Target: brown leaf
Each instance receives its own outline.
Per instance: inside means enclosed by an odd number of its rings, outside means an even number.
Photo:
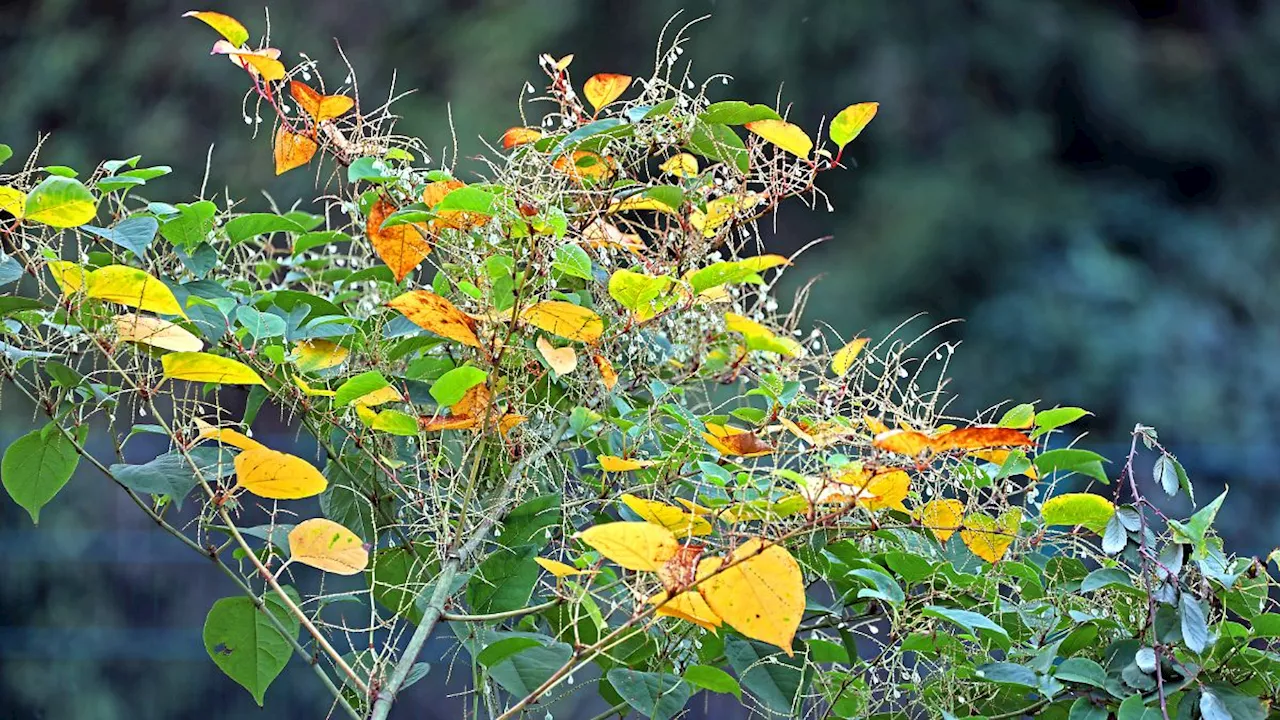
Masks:
[[[481,348],[481,344],[475,333],[475,322],[445,298],[425,290],[414,290],[403,294],[390,301],[388,305],[397,310],[418,326],[442,336],[472,347]]]

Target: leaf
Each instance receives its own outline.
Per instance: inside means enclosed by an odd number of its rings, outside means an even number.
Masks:
[[[623,458],[607,455],[598,455],[597,460],[603,472],[626,472],[652,466],[656,463],[652,461],[642,460],[630,458]]]
[[[1036,430],[1034,435],[1038,436],[1049,432],[1060,427],[1071,423],[1091,413],[1081,408],[1075,407],[1060,407],[1041,411],[1035,415]]]
[[[228,445],[244,450],[258,449],[266,446],[242,433],[227,427],[216,427],[198,418],[195,423],[198,429],[198,440],[213,439],[220,443]]]
[[[1105,688],[1107,681],[1107,675],[1105,669],[1095,661],[1088,658],[1078,657],[1071,657],[1062,662],[1054,672],[1054,677],[1062,682],[1071,682],[1089,685],[1094,687]]]
[[[845,146],[859,135],[875,116],[880,104],[876,102],[865,102],[851,105],[839,112],[833,119],[829,127],[829,137],[841,152]]]
[[[628,75],[609,73],[601,73],[592,76],[585,81],[583,88],[583,94],[597,112],[618,98],[630,85],[632,78]]]
[[[592,280],[591,261],[586,252],[576,245],[564,245],[556,248],[553,267],[563,274],[587,280]]]
[[[86,224],[97,215],[97,200],[83,184],[75,179],[53,175],[47,178],[30,191],[26,199],[23,219],[59,228],[69,228]]]
[[[930,439],[933,451],[939,453],[957,450],[972,451],[998,447],[1023,447],[1033,445],[1032,441],[1023,432],[1011,428],[993,427],[987,426],[962,428],[942,433]]]
[[[475,333],[475,321],[460,310],[444,297],[424,290],[413,290],[391,300],[388,305],[400,312],[416,325],[436,334],[472,347],[480,348],[481,344]]]
[[[586,308],[563,301],[550,300],[537,303],[522,311],[521,317],[524,321],[542,330],[566,339],[593,344],[598,341],[603,333],[603,322],[597,314]]]
[[[324,491],[328,483],[318,469],[305,460],[292,455],[262,447],[241,452],[235,459],[237,485],[258,496],[269,499],[301,499],[317,495]]]
[[[736,167],[740,172],[745,173],[749,171],[749,154],[742,140],[731,128],[724,124],[699,121],[695,123],[686,147],[693,152],[713,161],[720,162]]]
[[[1078,697],[1071,706],[1069,711],[1068,720],[1106,720],[1110,716],[1108,710],[1103,706],[1097,705],[1088,697]]]
[[[233,459],[230,453],[218,448],[194,448],[188,451],[196,468],[179,452],[171,452],[160,455],[144,464],[113,464],[109,468],[113,477],[121,483],[136,492],[169,497],[179,511],[186,496],[196,485],[200,476],[211,482],[231,472]]]
[[[572,373],[577,368],[577,354],[572,346],[556,348],[549,343],[544,336],[539,335],[535,343],[540,355],[557,375],[562,376]]]
[[[12,157],[13,153],[12,148],[6,144],[0,144],[0,164],[2,164],[10,158]]]
[[[461,401],[468,390],[485,382],[488,375],[485,371],[470,365],[464,365],[448,371],[433,383],[430,389],[430,394],[441,407],[451,407]]]
[[[1153,477],[1168,496],[1176,495],[1179,489],[1179,474],[1174,466],[1175,462],[1170,456],[1162,454],[1157,460],[1153,469]]]
[[[1209,643],[1209,632],[1205,608],[1203,604],[1188,592],[1182,591],[1179,600],[1179,613],[1181,621],[1181,630],[1184,642],[1189,649],[1198,654],[1203,653]]]
[[[695,687],[722,694],[732,694],[740,700],[742,691],[738,682],[730,675],[719,668],[708,665],[691,665],[685,669],[683,677],[686,682]]]
[[[711,103],[699,116],[699,120],[708,123],[717,123],[727,125],[740,125],[761,120],[782,120],[777,112],[767,106],[760,104],[749,104],[745,102],[736,100]]]
[[[503,149],[509,149],[517,146],[535,142],[543,137],[543,134],[539,128],[517,127],[513,127],[504,132],[501,141]]]
[[[161,357],[165,376],[171,379],[224,384],[265,385],[265,383],[253,369],[236,360],[201,352],[174,352]]]
[[[697,159],[692,155],[688,153],[679,153],[660,164],[659,169],[666,173],[679,178],[686,178],[695,177],[698,173],[699,169]]]
[[[224,598],[214,603],[205,620],[202,634],[205,648],[214,662],[226,675],[249,691],[259,706],[263,705],[264,695],[268,687],[284,668],[292,654],[291,638],[283,635],[265,613],[269,612],[296,638],[300,622],[272,596],[268,596],[262,611],[257,608],[252,598],[246,597]]]
[[[249,39],[249,32],[239,21],[225,14],[211,11],[190,11],[183,14],[183,17],[193,17],[209,25],[234,46],[243,46]]]
[[[27,197],[26,193],[16,188],[8,186],[0,186],[0,212],[6,212],[18,219],[22,219],[25,211],[25,206]]]
[[[282,232],[294,234],[299,234],[305,232],[303,226],[291,218],[271,213],[250,213],[235,217],[225,224],[224,229],[230,241],[235,244],[261,235]]]
[[[391,270],[396,282],[400,282],[414,270],[430,253],[432,249],[427,228],[420,223],[404,224],[385,228],[383,224],[388,216],[395,212],[396,208],[380,198],[369,211],[366,224],[366,234],[378,255],[387,267]]]
[[[799,343],[791,338],[778,336],[766,327],[743,316],[733,313],[724,313],[726,331],[731,332],[736,332],[743,335],[748,349],[776,353],[788,357],[796,357],[800,355],[802,349]]]
[[[342,525],[324,518],[311,518],[300,523],[287,535],[291,560],[337,575],[353,575],[361,573],[368,567],[369,555],[367,548],[357,535]]]
[[[295,344],[293,351],[294,363],[297,368],[304,372],[314,372],[331,368],[341,365],[347,358],[350,350],[329,340],[319,339],[301,341]]]
[[[856,338],[845,345],[832,356],[831,365],[831,372],[838,377],[845,376],[852,366],[854,361],[869,342],[869,338]]]
[[[1070,473],[1080,473],[1096,479],[1105,485],[1110,483],[1102,464],[1106,461],[1104,457],[1092,451],[1074,448],[1061,448],[1043,452],[1036,456],[1034,464],[1041,477],[1045,477],[1056,471],[1064,471]]]
[[[1174,539],[1180,543],[1193,545],[1193,550],[1191,556],[1193,560],[1200,560],[1204,558],[1207,550],[1207,534],[1214,522],[1228,491],[1224,488],[1224,492],[1186,521],[1169,520],[1168,525],[1173,534]]]
[[[964,543],[974,555],[990,563],[998,562],[1005,554],[1018,533],[1022,512],[1017,508],[1011,508],[1003,513],[998,520],[984,513],[971,514],[964,519],[964,526],[960,534]]]
[[[5,451],[0,464],[0,481],[15,503],[27,510],[34,524],[38,524],[40,511],[67,483],[76,469],[80,458],[73,442],[52,422],[41,429],[32,431],[14,441]]]
[[[592,353],[592,359],[600,374],[602,382],[605,386],[606,390],[613,390],[618,381],[618,374],[606,357],[598,353]]]
[[[1117,720],[1161,720],[1160,710],[1146,707],[1142,694],[1136,694],[1128,697],[1119,706],[1116,713]]]
[[[761,439],[754,433],[739,428],[711,423],[706,423],[707,432],[702,433],[704,440],[722,455],[749,458],[771,454],[776,448]]]
[[[902,604],[905,600],[905,595],[900,585],[889,575],[879,570],[872,568],[857,568],[848,572],[848,576],[867,582],[871,587],[858,589],[857,598],[873,598],[882,600],[890,604]]]
[[[766,119],[745,123],[746,129],[778,147],[802,159],[806,159],[812,150],[814,144],[805,131],[799,127],[783,120]]]
[[[500,663],[524,650],[534,647],[543,647],[542,642],[535,638],[520,636],[507,637],[492,643],[483,648],[476,656],[475,660],[482,665],[489,667]]]
[[[616,163],[612,158],[606,157],[594,152],[579,150],[568,154],[562,155],[554,161],[553,168],[568,175],[572,179],[580,183],[590,180],[597,181],[604,181],[612,176],[616,167]]]
[[[218,54],[227,55],[232,62],[238,66],[268,82],[281,80],[285,78],[287,74],[285,67],[278,59],[281,52],[275,48],[264,48],[257,51],[235,46],[224,40],[219,40],[213,47],[210,54]]]
[[[290,82],[290,93],[301,109],[309,115],[317,123],[337,118],[351,110],[354,106],[354,101],[351,97],[344,95],[323,95],[304,83],[295,80]]]
[[[125,342],[133,342],[165,350],[181,352],[200,352],[203,348],[203,342],[196,336],[180,326],[160,318],[129,313],[124,313],[113,318],[118,338]]]
[[[343,384],[339,386],[334,396],[333,406],[341,408],[358,401],[366,405],[379,403],[371,403],[365,399],[377,392],[390,388],[390,383],[382,374],[376,371],[368,371],[345,380]],[[399,399],[399,393],[395,392],[395,397]]]
[[[738,284],[753,278],[765,270],[782,265],[789,265],[790,261],[781,255],[767,254],[734,261],[715,262],[694,272],[688,276],[688,280],[695,294],[703,293],[710,289],[727,284]]]
[[[537,564],[557,578],[564,578],[583,574],[584,572],[571,565],[548,558],[538,557],[534,559]]]
[[[1268,709],[1259,698],[1244,693],[1233,687],[1216,683],[1205,685],[1201,699],[1200,708],[1205,720],[1226,720],[1219,713],[1224,711],[1231,720],[1263,720],[1268,717]],[[1206,703],[1206,699],[1211,697],[1212,701]]]
[[[1100,568],[1089,573],[1081,582],[1081,592],[1090,592],[1110,586],[1133,587],[1131,579],[1127,573],[1117,568]]]
[[[1009,662],[994,662],[981,665],[976,668],[976,675],[980,678],[993,682],[1035,688],[1039,686],[1039,679],[1034,670],[1025,666]]]
[[[88,297],[104,300],[161,314],[187,316],[169,287],[145,271],[122,265],[106,265],[83,276]]]
[[[709,522],[700,516],[688,513],[680,508],[656,501],[644,499],[625,492],[621,497],[622,502],[645,521],[662,527],[682,537],[706,535],[713,531]]]
[[[940,543],[945,544],[948,540],[961,525],[964,508],[963,502],[955,499],[939,499],[928,502],[919,508],[919,517],[924,527],[930,530]]]
[[[277,128],[274,136],[273,151],[275,174],[278,176],[293,169],[307,165],[312,160],[318,149],[318,144],[312,139],[304,135],[292,132],[282,123]]]
[[[1004,414],[998,423],[999,427],[1006,427],[1018,429],[1026,429],[1033,426],[1035,415],[1035,410],[1034,405],[1027,403],[1022,403],[1011,408]]]
[[[790,657],[792,640],[801,620],[805,605],[805,591],[802,573],[796,561],[786,549],[776,544],[767,545],[761,539],[749,539],[733,551],[724,564],[731,566],[710,577],[697,588],[712,610],[728,624],[746,637],[776,645]]]
[[[207,240],[213,227],[215,217],[218,211],[216,205],[210,201],[199,201],[191,203],[177,205],[178,214],[161,221],[160,233],[173,245],[191,251]]]
[[[623,699],[636,711],[654,720],[668,720],[681,712],[691,695],[690,688],[680,677],[665,673],[642,672],[624,668],[613,668],[607,672],[606,676],[609,682]]]
[[[1103,533],[1107,524],[1116,511],[1113,503],[1105,498],[1091,493],[1068,493],[1054,497],[1045,502],[1041,510],[1042,519],[1046,525],[1081,525],[1099,534]]]
[[[539,567],[534,561],[538,551],[538,547],[526,545],[514,548],[502,548],[491,554],[480,563],[475,574],[469,581],[466,595],[467,603],[474,612],[482,614],[514,611],[526,606],[537,583]]]
[[[783,657],[764,644],[741,639],[734,636],[727,636],[724,643],[724,653],[730,665],[739,677],[742,687],[777,715],[785,717],[796,717],[793,707],[808,681],[801,658]]]
[[[964,629],[971,635],[977,636],[977,629],[987,630],[1005,638],[1009,637],[1006,630],[984,615],[971,611],[949,608],[933,605],[925,606],[922,612],[924,616],[946,620]]]
[[[622,306],[636,315],[639,320],[643,321],[653,317],[663,306],[658,300],[674,282],[670,276],[652,276],[624,269],[618,269],[609,277],[608,290],[610,296]]]
[[[142,258],[158,233],[159,227],[159,222],[156,218],[148,216],[138,216],[122,220],[110,229],[101,228],[85,225],[85,230],[112,243],[128,249],[138,258]],[[0,206],[4,199],[0,196]]]
[[[680,544],[670,530],[647,522],[614,522],[597,525],[577,533],[576,537],[608,559],[626,569],[640,571],[656,572],[679,551]]]

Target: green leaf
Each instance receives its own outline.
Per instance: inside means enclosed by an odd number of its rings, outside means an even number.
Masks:
[[[883,600],[894,605],[903,603],[906,599],[903,590],[893,578],[883,572],[870,568],[859,568],[849,572],[848,575],[864,581],[873,587],[858,589],[857,598],[874,598]]]
[[[333,401],[334,407],[345,407],[355,400],[368,394],[390,386],[389,381],[380,373],[376,371],[367,371],[346,380],[336,391]]]
[[[113,464],[109,468],[115,479],[136,492],[169,497],[179,511],[186,496],[198,482],[196,471],[180,452],[170,452],[161,455],[144,464]],[[189,452],[201,477],[210,482],[230,474],[234,469],[232,454],[224,448],[212,447],[192,448]]]
[[[225,224],[224,228],[231,243],[236,244],[260,235],[279,232],[302,233],[306,230],[297,222],[289,218],[271,213],[252,213],[233,218]]]
[[[0,466],[0,480],[11,498],[20,506],[28,511],[34,524],[38,524],[40,510],[62,489],[71,477],[79,461],[79,456],[71,439],[65,436],[55,424],[50,423],[42,429],[33,431],[16,440],[5,450]]]
[[[1255,637],[1267,638],[1272,637],[1280,637],[1280,614],[1269,613],[1264,615],[1257,616],[1251,620],[1252,630]]]
[[[30,310],[39,310],[47,307],[44,303],[36,299],[14,296],[0,296],[0,315],[7,315],[12,313]]]
[[[985,616],[975,612],[932,605],[925,607],[922,613],[925,616],[946,620],[959,626],[976,637],[978,629],[985,629],[1005,638],[1009,636],[1003,628]]]
[[[136,216],[125,219],[108,229],[91,226],[84,226],[85,230],[112,243],[129,250],[138,258],[142,258],[156,236],[159,228],[159,222],[156,218],[149,216]]]
[[[295,257],[309,250],[321,247],[332,246],[342,242],[351,243],[352,239],[348,234],[337,231],[316,231],[307,233],[295,239],[293,244],[292,253]]]
[[[355,183],[362,181],[378,184],[394,181],[396,177],[382,158],[367,156],[358,158],[348,167],[348,182]]]
[[[1038,676],[1032,669],[1015,663],[1005,662],[995,662],[983,664],[976,669],[977,675],[982,679],[996,683],[1017,685],[1034,688],[1039,686]]]
[[[1068,720],[1107,720],[1109,714],[1105,706],[1095,705],[1089,697],[1079,697],[1072,705],[1069,712]]]
[[[738,676],[742,687],[770,710],[780,715],[791,716],[793,707],[807,682],[802,656],[788,658],[775,647],[764,643],[742,639],[733,634],[725,638],[725,656]]]
[[[483,614],[518,610],[527,604],[537,583],[539,568],[534,559],[538,553],[538,548],[533,546],[523,546],[518,548],[503,548],[490,555],[479,566],[476,573],[469,579],[466,600],[473,612]]]
[[[1168,496],[1173,496],[1178,492],[1179,486],[1178,474],[1174,467],[1174,461],[1170,456],[1162,454],[1157,460],[1153,469],[1153,475],[1154,479],[1162,488]]]
[[[878,103],[858,103],[847,107],[841,111],[833,118],[829,127],[829,136],[836,146],[841,150],[861,133],[873,118],[878,107]]]
[[[1098,663],[1092,659],[1080,657],[1067,658],[1056,670],[1053,676],[1063,682],[1071,682],[1085,684],[1095,687],[1102,688],[1106,685],[1107,677],[1105,669]]]
[[[1031,434],[1034,438],[1071,423],[1091,413],[1081,408],[1075,407],[1060,407],[1041,411],[1035,415],[1036,430]]]
[[[661,309],[658,299],[671,285],[673,281],[669,276],[651,276],[629,270],[619,269],[610,276],[608,287],[609,295],[622,306],[642,318],[646,318]]]
[[[2,164],[10,158],[12,157],[13,153],[12,148],[6,144],[0,144],[0,164]]]
[[[284,336],[287,326],[283,317],[269,313],[263,313],[250,306],[241,306],[236,309],[236,318],[240,325],[246,329],[254,338],[263,339]]]
[[[669,720],[683,709],[691,694],[689,686],[679,676],[663,673],[640,672],[624,668],[615,668],[608,671],[607,678],[609,682],[631,707],[644,716],[658,720]]]
[[[26,199],[24,214],[26,220],[40,223],[59,228],[77,227],[91,221],[97,213],[97,200],[86,186],[74,179],[55,175],[47,178],[30,191]]]
[[[1168,525],[1176,542],[1193,545],[1192,560],[1201,560],[1205,558],[1207,550],[1206,541],[1207,533],[1214,521],[1229,490],[1225,490],[1215,500],[1194,514],[1191,518],[1184,522],[1169,520]]]
[[[688,279],[695,294],[720,285],[741,283],[756,277],[761,271],[787,263],[786,259],[778,255],[762,255],[735,261],[725,261],[713,263],[693,273]]]
[[[1062,448],[1043,452],[1035,458],[1034,464],[1042,477],[1057,471],[1083,474],[1094,478],[1105,484],[1110,484],[1102,464],[1106,460],[1103,456],[1091,451],[1074,448]]]
[[[485,381],[488,373],[473,366],[465,365],[453,369],[443,374],[430,388],[430,394],[441,407],[450,407],[459,402],[469,389]]]
[[[1201,698],[1200,708],[1205,720],[1264,720],[1268,717],[1266,708],[1258,698],[1244,693],[1234,687],[1218,684],[1211,684],[1206,686]]]
[[[160,232],[171,244],[189,251],[206,241],[213,227],[213,221],[218,209],[211,201],[203,200],[192,203],[176,205],[177,215],[161,221]]]
[[[418,601],[428,586],[429,581],[438,573],[437,563],[429,559],[433,550],[423,542],[412,547],[396,546],[376,551],[368,579],[373,598],[382,606],[415,624],[422,620],[422,610]],[[337,519],[325,513],[331,519]]]
[[[528,637],[518,636],[503,639],[486,646],[476,657],[476,661],[486,667],[495,665],[522,651],[532,647],[542,647],[543,643],[536,639]]]
[[[770,107],[760,104],[749,104],[743,101],[733,100],[711,103],[699,116],[699,120],[706,123],[729,125],[740,125],[760,120],[778,120],[782,119],[780,115]]]
[[[532,545],[540,548],[545,546],[548,541],[547,529],[559,526],[561,521],[561,497],[557,492],[533,498],[516,507],[504,518],[501,531],[501,540],[504,546],[513,547]]]
[[[1115,513],[1115,506],[1104,497],[1090,493],[1069,493],[1053,497],[1044,503],[1041,511],[1042,519],[1046,525],[1082,525],[1096,533],[1101,533]]]
[[[576,245],[563,245],[556,248],[553,267],[563,274],[587,280],[592,280],[591,263],[590,257],[584,250]]]
[[[1179,598],[1179,613],[1181,621],[1181,630],[1184,642],[1189,649],[1198,654],[1203,653],[1209,642],[1209,631],[1207,623],[1206,611],[1202,603],[1184,590]]]
[[[1006,411],[998,423],[999,427],[1014,428],[1022,428],[1030,426],[1034,422],[1035,412],[1034,404],[1024,403],[1015,406]]]
[[[741,138],[729,127],[723,124],[715,123],[696,122],[687,145],[687,149],[708,159],[734,165],[743,173],[749,172],[749,155]]]
[[[1156,708],[1147,708],[1141,694],[1128,696],[1120,705],[1117,712],[1117,720],[1161,720],[1161,712]]]
[[[684,671],[683,677],[686,682],[695,687],[722,694],[732,694],[741,700],[741,688],[738,682],[730,675],[719,668],[707,665],[692,665]]]
[[[1128,537],[1123,518],[1123,514],[1117,512],[1106,524],[1103,534],[1101,547],[1104,552],[1110,555],[1114,555],[1123,551],[1128,543]]]
[[[1081,582],[1081,592],[1089,592],[1111,586],[1133,587],[1131,578],[1127,573],[1117,568],[1102,568],[1089,573]]]
[[[462,186],[448,193],[433,209],[437,213],[448,211],[463,211],[486,215],[492,215],[496,212],[495,208],[496,198],[494,194],[474,186]]]
[[[259,611],[250,597],[234,597],[218,600],[210,609],[203,628],[203,639],[206,650],[217,666],[233,680],[249,691],[259,706],[263,705],[266,689],[285,667],[292,653],[290,638],[282,634],[263,611]],[[272,596],[268,596],[264,607],[296,637],[300,621]]]

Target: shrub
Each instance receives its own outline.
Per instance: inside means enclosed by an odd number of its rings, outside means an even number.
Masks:
[[[6,491],[35,521],[83,461],[116,484],[166,533],[209,559],[241,589],[210,608],[203,637],[212,661],[262,705],[268,686],[295,654],[313,669],[340,716],[386,718],[397,696],[429,671],[419,656],[430,637],[452,637],[471,662],[471,717],[542,716],[567,694],[598,694],[614,713],[673,718],[700,692],[731,694],[761,714],[791,717],[1103,717],[1264,718],[1280,677],[1266,563],[1227,555],[1212,529],[1223,495],[1184,520],[1170,519],[1146,498],[1135,468],[1143,448],[1156,454],[1151,481],[1169,495],[1194,492],[1183,469],[1150,427],[1135,427],[1131,452],[1117,475],[1093,452],[1060,441],[1085,410],[1020,404],[976,418],[949,418],[943,372],[951,349],[916,338],[843,338],[834,328],[801,330],[802,293],[784,311],[774,288],[792,259],[762,252],[760,227],[785,199],[826,207],[818,182],[877,112],[874,102],[851,105],[833,117],[820,144],[770,106],[708,99],[719,79],[697,84],[681,60],[683,30],[667,40],[649,78],[597,73],[575,89],[569,57],[539,59],[547,87],[521,96],[520,122],[479,160],[484,172],[468,184],[414,140],[395,135],[391,103],[367,107],[353,79],[328,87],[313,60],[287,70],[274,49],[250,49],[245,28],[223,14],[194,13],[224,36],[215,46],[247,79],[246,116],[271,118],[276,172],[312,172],[323,194],[306,207],[246,213],[227,197],[171,204],[142,197],[166,170],[131,159],[104,162],[82,182],[70,168],[28,164],[0,181],[0,230],[12,252],[0,261],[0,280],[23,291],[3,296],[5,387],[27,397],[49,421],[8,447],[1,470]],[[280,412],[314,450],[296,456],[252,438],[262,407]],[[170,449],[143,464],[126,462],[123,449],[137,434],[162,434]]]

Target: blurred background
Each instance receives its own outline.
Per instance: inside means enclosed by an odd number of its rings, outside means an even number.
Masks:
[[[572,70],[579,81],[598,71],[648,75],[661,26],[680,9],[682,20],[712,14],[692,30],[688,53],[698,77],[723,72],[735,77],[723,96],[773,104],[781,86],[793,120],[809,128],[853,101],[881,101],[880,115],[851,147],[858,168],[823,177],[835,210],[790,208],[771,249],[787,253],[818,237],[832,236],[791,271],[792,282],[821,273],[807,314],[843,333],[879,336],[919,312],[911,331],[961,317],[934,337],[962,343],[951,368],[957,411],[970,412],[1009,400],[1083,406],[1093,411],[1084,445],[1120,460],[1135,422],[1157,426],[1206,499],[1231,484],[1222,524],[1230,550],[1266,555],[1280,536],[1275,429],[1280,411],[1280,294],[1271,285],[1280,270],[1280,132],[1280,5],[1259,0],[896,0],[737,2],[280,0],[269,7],[274,46],[316,57],[334,81],[343,78],[335,37],[356,69],[365,101],[385,98],[395,72],[396,88],[419,91],[399,101],[400,131],[425,138],[436,151],[449,144],[449,109],[465,156],[518,122],[514,101],[525,80],[539,81],[537,54],[577,54]],[[210,665],[199,638],[209,602],[231,590],[212,569],[156,531],[106,481],[85,471],[44,513],[38,531],[15,504],[0,498],[0,718],[100,719],[256,717],[250,697]],[[265,188],[284,205],[311,195],[311,177],[301,172],[274,178],[268,137],[252,138],[240,106],[244,77],[224,60],[207,56],[214,32],[179,15],[192,6],[168,0],[0,0],[0,137],[22,159],[41,133],[52,133],[41,160],[88,169],[101,159],[142,154],[147,163],[175,165],[173,176],[154,186],[172,202],[198,193],[206,149],[215,143],[208,184],[263,206],[254,189]],[[295,662],[266,695],[274,717],[321,718],[326,708],[309,673]],[[448,667],[441,665],[407,695],[400,717],[456,718],[442,695]],[[0,441],[6,444],[33,426],[32,413],[10,393],[0,415]],[[238,16],[257,37],[266,26],[261,0],[205,5]],[[591,717],[600,707],[557,709],[560,719]]]

